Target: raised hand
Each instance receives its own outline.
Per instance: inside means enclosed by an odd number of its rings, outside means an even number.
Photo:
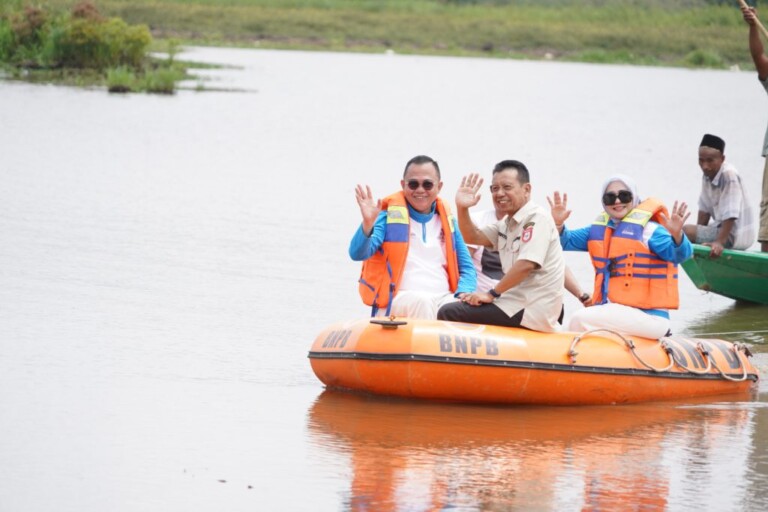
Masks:
[[[552,217],[558,229],[560,228],[571,214],[571,210],[567,210],[567,194],[563,192],[562,197],[559,191],[555,191],[552,200],[548,195],[547,200],[549,204]]]
[[[687,203],[675,201],[671,213],[669,217],[662,213],[660,216],[662,225],[670,232],[677,244],[681,243],[682,237],[683,227],[690,214],[687,210]]]
[[[483,180],[478,173],[472,173],[467,176],[463,176],[460,186],[457,191],[455,200],[457,208],[469,208],[476,205],[479,202],[480,198],[479,190],[483,183]]]
[[[367,236],[369,235],[381,209],[381,199],[375,200],[374,199],[369,185],[364,186],[357,184],[355,192],[356,199],[360,209],[363,220],[363,229]]]
[[[743,18],[749,25],[756,25],[756,18],[757,14],[755,8],[743,5],[741,7]]]

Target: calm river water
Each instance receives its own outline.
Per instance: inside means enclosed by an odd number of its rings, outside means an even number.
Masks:
[[[114,96],[103,91],[3,82],[0,88],[0,511],[35,511],[472,510],[768,510],[768,387],[753,397],[720,397],[709,401],[595,408],[512,408],[401,402],[324,391],[305,358],[314,336],[328,323],[367,315],[355,292],[359,266],[347,259],[347,244],[359,221],[353,185],[367,182],[380,197],[395,190],[406,159],[423,152],[440,160],[450,201],[463,173],[488,172],[497,160],[517,157],[531,168],[534,200],[541,203],[554,190],[569,192],[573,225],[586,224],[600,208],[598,188],[608,174],[619,171],[636,176],[642,194],[696,203],[698,189],[697,145],[705,131],[724,137],[727,157],[740,169],[757,206],[762,165],[760,153],[768,106],[753,73],[388,55],[357,55],[197,48],[182,57],[233,66],[200,73],[206,84],[239,92],[180,92],[173,96]],[[768,375],[768,311],[700,292],[681,277],[682,309],[674,315],[675,331],[749,342],[763,375]],[[568,261],[586,287],[592,275],[584,254],[568,254]]]

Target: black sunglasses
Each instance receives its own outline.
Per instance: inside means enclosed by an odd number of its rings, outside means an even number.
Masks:
[[[621,190],[617,193],[613,192],[607,192],[603,195],[602,199],[604,205],[613,205],[618,197],[620,203],[630,203],[633,198],[633,194],[629,191],[625,190]]]
[[[425,180],[422,182],[417,181],[419,180],[412,179],[407,181],[407,185],[410,190],[417,190],[420,186],[426,191],[432,190],[435,184],[432,180]]]

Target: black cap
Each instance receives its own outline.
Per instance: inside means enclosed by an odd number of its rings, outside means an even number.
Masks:
[[[720,151],[720,152],[724,152],[725,144],[724,140],[717,136],[709,134],[705,134],[700,144],[700,147],[704,146],[716,149]]]

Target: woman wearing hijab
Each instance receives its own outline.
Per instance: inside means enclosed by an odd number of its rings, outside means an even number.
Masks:
[[[692,255],[692,245],[683,232],[683,225],[690,214],[685,202],[674,202],[671,215],[660,201],[652,198],[641,201],[634,180],[624,175],[614,175],[604,182],[601,191],[603,211],[590,226],[569,231],[564,224],[571,212],[567,207],[567,194],[554,193],[554,200],[548,198],[553,219],[560,234],[560,241],[564,250],[588,251],[596,272],[593,298],[594,306],[578,310],[571,318],[568,330],[577,331],[604,329],[655,339],[668,335],[670,326],[669,309],[679,308],[678,283],[678,265]]]

